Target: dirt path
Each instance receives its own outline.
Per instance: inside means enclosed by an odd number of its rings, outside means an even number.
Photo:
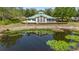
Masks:
[[[79,26],[74,26],[72,25],[68,26],[70,25],[65,25],[59,24],[61,25],[55,24],[19,24],[21,23],[17,24],[5,25],[0,26],[0,32],[1,32],[8,29],[11,30],[17,30],[30,29],[50,29],[57,30],[66,29],[75,30],[79,30]]]

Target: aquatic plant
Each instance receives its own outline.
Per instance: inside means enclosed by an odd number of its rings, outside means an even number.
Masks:
[[[72,49],[77,48],[77,44],[79,43],[75,42],[69,42],[69,45],[71,49]],[[72,47],[73,48],[71,48],[71,47]]]
[[[76,34],[78,35],[79,33],[79,31],[75,31],[71,33]]]
[[[23,33],[29,33],[42,34],[53,34],[53,31],[49,29],[28,29],[24,30],[20,30],[16,31],[18,30],[14,31],[5,31],[4,34],[12,35],[13,34],[19,35]]]
[[[64,37],[69,40],[79,41],[79,36],[75,35],[68,35]]]
[[[62,51],[71,50],[75,50],[73,49],[77,48],[78,43],[76,42],[68,42],[60,40],[56,41],[58,40],[48,40],[47,42],[47,46],[48,44],[51,48],[52,49],[53,49],[57,51]]]
[[[48,45],[53,49],[57,51],[62,51],[70,49],[69,48],[69,44],[67,42],[59,40],[60,41],[54,40],[50,40],[47,42],[47,46]]]

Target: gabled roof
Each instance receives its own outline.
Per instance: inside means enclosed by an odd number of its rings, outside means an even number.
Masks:
[[[29,17],[29,19],[34,19],[34,18],[42,16],[50,19],[55,19],[55,18],[47,15],[42,12],[39,12],[39,13],[33,16]]]

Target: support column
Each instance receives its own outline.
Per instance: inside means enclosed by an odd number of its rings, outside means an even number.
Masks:
[[[42,19],[42,23],[44,23],[44,17],[40,18]]]
[[[41,21],[41,17],[39,17],[39,24]]]
[[[45,23],[47,23],[47,18],[45,18]]]
[[[38,18],[36,18],[36,23],[38,23]]]

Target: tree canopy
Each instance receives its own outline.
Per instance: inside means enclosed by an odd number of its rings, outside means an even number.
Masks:
[[[21,19],[21,17],[29,17],[34,15],[38,13],[40,11],[38,10],[34,8],[25,8],[25,9],[22,7],[0,7],[0,20],[10,19],[8,20],[10,20],[19,18],[17,19]],[[46,12],[44,13],[50,16],[58,18],[59,22],[60,20],[63,21],[70,21],[71,19],[69,18],[77,16],[78,18],[79,14],[79,9],[78,9],[74,7],[57,7],[53,8],[49,8],[42,10],[41,11]]]
[[[77,11],[75,7],[57,7],[54,9],[53,16],[56,17],[60,17],[58,18],[62,19],[63,22],[66,18],[66,21],[69,21],[71,17],[75,17],[77,13]]]

